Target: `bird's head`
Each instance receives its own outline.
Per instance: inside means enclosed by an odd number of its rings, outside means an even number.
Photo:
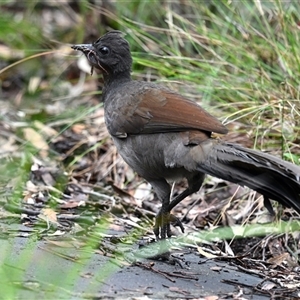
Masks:
[[[79,44],[71,46],[75,50],[81,51],[84,53],[93,69],[93,68],[97,69],[102,72],[104,76],[116,75],[122,73],[130,73],[131,69],[132,61],[129,44],[123,37],[123,33],[119,31],[110,31],[91,44]]]

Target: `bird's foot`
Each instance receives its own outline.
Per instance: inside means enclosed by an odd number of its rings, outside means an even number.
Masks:
[[[157,240],[162,239],[166,239],[166,237],[170,237],[172,236],[171,225],[180,227],[181,231],[184,232],[184,228],[182,222],[175,216],[169,213],[164,213],[160,211],[157,215],[155,221],[154,230],[153,230]]]

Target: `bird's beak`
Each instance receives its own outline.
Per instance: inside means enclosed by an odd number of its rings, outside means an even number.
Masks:
[[[79,44],[71,46],[71,48],[78,51],[82,51],[84,53],[90,52],[93,48],[93,45],[91,44]]]
[[[77,44],[70,47],[75,50],[80,51],[85,55],[91,66],[91,74],[92,76],[93,72],[94,67],[98,69],[102,72],[108,73],[101,64],[98,57],[93,44]]]

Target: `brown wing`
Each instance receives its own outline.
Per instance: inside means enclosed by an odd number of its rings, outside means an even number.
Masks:
[[[191,130],[199,130],[224,134],[228,132],[227,128],[219,121],[194,102],[180,95],[167,90],[147,87],[137,95],[132,95],[137,99],[134,101],[130,101],[132,105],[129,106],[126,114],[126,120],[116,120],[118,124],[118,130],[115,131],[116,135],[125,137],[128,134],[146,134],[153,133],[176,132]]]

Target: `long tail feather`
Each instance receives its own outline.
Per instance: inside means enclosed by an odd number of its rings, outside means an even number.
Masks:
[[[268,198],[275,200],[287,207],[292,207],[300,214],[300,167],[288,162],[286,162],[276,157],[262,152],[244,148],[238,145],[224,142],[218,142],[211,150],[206,160],[199,165],[199,169],[213,176],[236,183],[243,186],[247,186]]]

